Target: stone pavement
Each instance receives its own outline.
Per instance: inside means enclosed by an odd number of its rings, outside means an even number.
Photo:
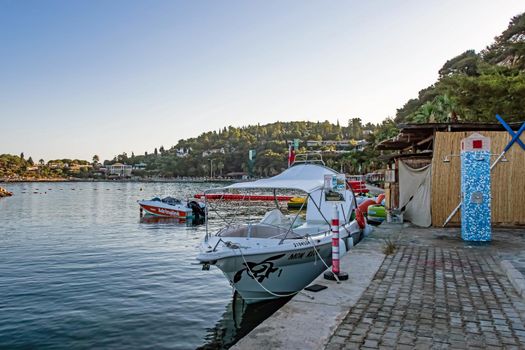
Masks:
[[[348,272],[349,280],[339,283],[324,279],[322,275],[313,282],[328,287],[318,292],[303,291],[258,326],[231,348],[232,350],[273,349],[322,349],[325,345],[351,307],[356,303],[367,288],[381,266],[384,259],[381,249],[383,240],[365,239],[366,244],[360,243],[350,250],[341,260],[341,269]]]
[[[379,230],[374,239],[381,239],[387,236],[396,240],[398,248],[393,255],[387,256],[371,283],[340,324],[326,345],[326,349],[468,349],[500,349],[525,349],[525,301],[517,293],[500,267],[500,259],[522,258],[521,253],[525,247],[524,230],[494,230],[492,244],[479,246],[465,243],[459,239],[459,229],[423,229],[401,226],[397,229],[387,226]]]

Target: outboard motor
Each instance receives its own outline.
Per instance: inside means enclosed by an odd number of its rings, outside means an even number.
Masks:
[[[188,207],[192,209],[194,219],[193,220],[194,222],[198,224],[203,222],[205,218],[205,212],[198,202],[194,201],[190,201],[189,203],[188,201]]]

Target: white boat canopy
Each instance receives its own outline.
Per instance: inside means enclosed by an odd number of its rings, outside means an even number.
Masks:
[[[287,189],[298,190],[310,193],[324,186],[324,175],[337,175],[338,173],[331,169],[321,165],[304,163],[295,165],[275,176],[270,178],[257,180],[252,182],[246,182],[236,183],[225,187],[225,189]]]

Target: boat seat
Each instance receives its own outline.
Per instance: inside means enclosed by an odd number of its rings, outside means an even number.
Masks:
[[[294,232],[298,233],[297,234],[302,236],[318,234],[318,233],[323,232],[330,231],[330,226],[325,223],[304,223],[299,226],[295,228],[294,227]]]

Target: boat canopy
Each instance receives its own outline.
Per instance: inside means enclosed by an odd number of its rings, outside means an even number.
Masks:
[[[337,175],[338,173],[331,169],[321,165],[305,163],[307,164],[297,164],[289,168],[283,172],[271,178],[257,180],[252,182],[247,182],[235,183],[224,188],[226,189],[285,189],[298,190],[310,193],[324,186],[324,175]]]

